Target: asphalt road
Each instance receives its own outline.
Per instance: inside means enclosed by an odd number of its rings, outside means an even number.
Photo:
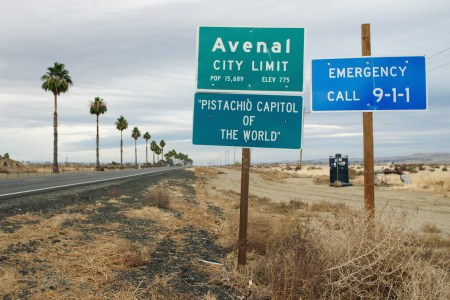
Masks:
[[[10,198],[30,194],[44,192],[78,186],[133,177],[147,174],[169,172],[183,167],[163,167],[161,168],[129,169],[116,171],[92,172],[67,173],[63,174],[13,179],[0,180],[0,199]]]

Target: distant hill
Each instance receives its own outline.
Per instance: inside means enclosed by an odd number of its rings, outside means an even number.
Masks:
[[[450,163],[450,153],[416,153],[414,154],[405,156],[401,156],[383,157],[375,160],[378,162],[386,162],[407,163],[424,163],[428,164],[439,163]]]
[[[415,153],[415,154],[399,156],[375,157],[375,163],[412,163],[435,164],[446,164],[450,163],[450,153]],[[304,163],[311,164],[328,164],[329,158],[321,158],[323,159],[311,160],[305,160]],[[362,163],[364,158],[357,158],[349,157],[349,161],[352,163]],[[299,163],[294,161],[293,164]]]
[[[16,168],[20,168],[22,165],[21,163],[14,160],[0,155],[0,173],[5,171],[8,169]]]

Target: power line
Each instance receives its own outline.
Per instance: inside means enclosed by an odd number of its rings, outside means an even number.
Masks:
[[[426,59],[430,59],[447,51],[450,49],[450,47],[447,48],[438,52],[433,55],[430,56]]]
[[[445,63],[433,68],[427,71],[430,72],[434,70],[438,69],[449,64],[450,64],[450,61],[449,61]]]

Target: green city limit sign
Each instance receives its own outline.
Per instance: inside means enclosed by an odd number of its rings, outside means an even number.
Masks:
[[[303,92],[304,42],[305,28],[260,28],[238,27],[199,27],[197,40],[198,44],[197,59],[198,64],[197,73],[197,90],[250,91],[299,92]]]

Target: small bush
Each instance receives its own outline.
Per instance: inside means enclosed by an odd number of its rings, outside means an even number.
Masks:
[[[446,183],[442,180],[438,180],[440,181],[435,182],[435,185],[438,187],[443,188],[445,184]]]
[[[274,222],[270,219],[265,216],[255,214],[249,216],[248,225],[248,234],[247,249],[249,252],[253,251],[260,255],[266,255],[267,247],[273,236],[274,228]]]
[[[439,248],[446,249],[446,250],[450,249],[450,236],[446,237],[448,238],[444,238],[438,233],[430,233],[432,234],[427,234],[423,239],[424,245],[430,248]]]
[[[418,173],[417,167],[415,166],[410,165],[412,166],[407,166],[406,171],[408,171],[410,173]]]
[[[323,167],[319,167],[311,166],[312,167],[308,167],[307,170],[321,170],[322,168]]]
[[[329,176],[325,175],[320,175],[322,176],[318,176],[313,179],[313,181],[314,183],[319,185],[320,184],[329,184]]]
[[[309,210],[313,212],[335,212],[340,210],[346,207],[346,205],[345,204],[340,202],[336,203],[334,203],[327,201],[321,201],[317,203],[313,203],[309,206]]]
[[[422,231],[426,233],[439,233],[442,231],[434,224],[426,223],[422,225]]]
[[[308,207],[308,203],[303,201],[299,199],[291,199],[289,203],[289,207],[293,208],[294,209],[303,209],[307,207]]]
[[[207,294],[205,295],[203,299],[208,300],[217,300],[217,297],[208,290]]]
[[[133,244],[130,244],[127,248],[123,248],[122,250],[121,257],[121,264],[128,267],[135,268],[145,266],[148,262],[148,256],[146,250],[141,247],[137,246]]]
[[[442,168],[442,171],[448,171],[446,166]]]
[[[325,273],[323,273],[324,263],[320,249],[314,241],[314,234],[309,227],[301,225],[290,227],[285,233],[281,232],[277,239],[271,244],[268,250],[267,258],[266,272],[270,280],[270,284],[272,291],[272,299],[319,299],[323,291],[325,283]]]
[[[148,197],[148,198],[156,207],[166,209],[170,207],[170,197],[167,191],[161,188],[159,188],[149,192]]]
[[[450,278],[448,270],[449,257],[440,252],[426,247],[419,237],[405,230],[405,220],[393,213],[378,212],[375,220],[369,223],[365,215],[359,211],[341,211],[341,213],[324,217],[322,223],[297,222],[278,226],[273,233],[274,239],[264,238],[267,242],[267,251],[265,255],[250,256],[246,266],[239,268],[235,265],[226,265],[230,271],[227,283],[246,296],[245,299],[396,299],[448,299],[450,291],[448,284]]]
[[[449,279],[448,273],[442,266],[449,262],[446,258],[440,261],[431,252],[424,256],[427,251],[419,241],[411,236],[405,229],[405,220],[398,219],[395,215],[382,213],[371,223],[364,222],[364,215],[346,217],[342,215],[334,220],[339,224],[339,234],[332,231],[322,231],[323,236],[318,237],[318,241],[324,241],[324,255],[330,266],[324,271],[327,275],[327,290],[325,298],[336,299],[428,299],[430,294],[437,299],[444,299],[449,290],[444,282]],[[366,223],[366,226],[354,226]]]
[[[288,202],[280,202],[273,205],[275,205],[277,209],[275,210],[278,212],[284,213],[288,213],[291,211],[298,209],[305,209],[308,207],[308,203],[298,199],[292,199]]]
[[[364,175],[364,172],[360,170],[357,170],[353,168],[349,168],[349,178],[353,180],[357,178],[355,177],[362,176]]]

